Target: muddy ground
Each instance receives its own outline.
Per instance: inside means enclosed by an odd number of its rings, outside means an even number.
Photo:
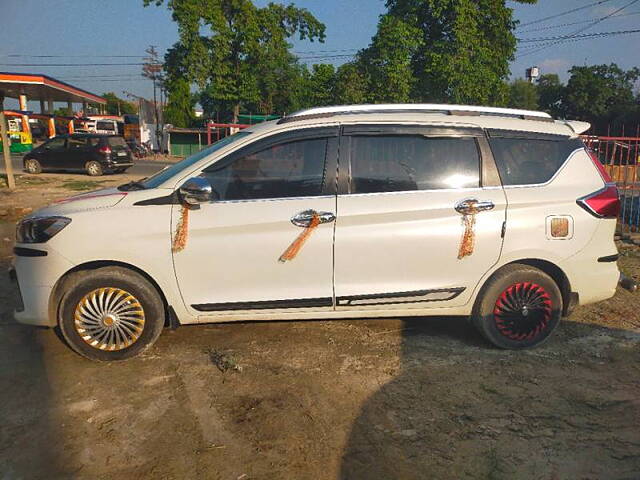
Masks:
[[[621,290],[610,301],[577,309],[546,345],[532,351],[510,352],[492,349],[460,318],[250,323],[185,327],[163,333],[156,345],[140,358],[117,364],[98,364],[82,359],[65,346],[55,331],[15,325],[11,315],[15,293],[5,274],[0,276],[0,479],[67,478],[350,479],[640,479],[640,297]],[[13,241],[13,221],[28,207],[36,207],[70,193],[64,178],[87,182],[87,176],[47,176],[22,178],[22,192],[10,195],[0,188],[0,269],[8,268]],[[637,247],[624,247],[620,265],[625,272],[640,278],[640,252]],[[106,184],[123,181],[107,176]]]

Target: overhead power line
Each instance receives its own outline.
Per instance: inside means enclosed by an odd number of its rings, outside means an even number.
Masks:
[[[635,29],[633,30],[614,31],[606,32],[600,32],[587,34],[565,35],[561,36],[545,37],[519,39],[517,40],[522,43],[537,42],[545,42],[557,40],[598,37],[601,37],[630,34],[640,32],[640,29]]]
[[[578,38],[574,36],[581,33],[595,25],[617,14],[625,9],[630,6],[636,4],[639,0],[632,0],[632,1],[607,15],[593,22],[592,23],[569,34],[569,37]],[[522,57],[534,54],[546,49],[558,43],[552,43],[535,50],[531,50],[526,52],[518,57]],[[623,31],[618,33],[623,34]],[[633,32],[625,32],[628,33],[635,33]]]
[[[92,54],[74,55],[67,55],[69,54],[62,55],[58,54],[44,55],[22,54],[0,54],[0,57],[19,58],[85,58],[143,58],[143,55],[96,55]]]
[[[354,49],[348,49],[326,50],[304,51],[294,51],[291,53],[298,54],[312,54],[327,53],[348,52],[352,52],[360,50],[361,49],[357,49],[353,48]]]
[[[519,34],[548,30],[570,26],[575,25],[583,24],[593,22],[594,20],[598,20],[598,18],[592,18],[585,20],[576,22],[572,22],[543,27],[521,31],[516,32]],[[640,11],[635,12],[631,12],[623,14],[612,16],[608,18],[617,18],[636,15],[640,15]]]
[[[522,54],[517,57],[521,58],[554,45],[577,42],[591,39],[596,38],[607,38],[611,36],[617,36],[615,35],[606,35],[598,37],[582,35],[580,36],[570,37],[566,39],[553,41],[528,46],[531,49]],[[626,34],[640,33],[640,30],[633,31],[629,31],[623,33]],[[535,50],[531,50],[532,47]]]
[[[98,66],[140,66],[144,63],[75,63],[71,64],[65,63],[55,63],[51,64],[43,63],[32,64],[24,63],[0,63],[0,66],[10,66],[33,67],[75,67]]]
[[[553,15],[532,21],[519,24],[519,27],[541,23],[549,20],[570,14],[579,11],[611,1],[612,0],[599,0],[599,1],[580,7],[569,10]]]

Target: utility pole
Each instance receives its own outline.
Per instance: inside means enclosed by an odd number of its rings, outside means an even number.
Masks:
[[[7,178],[7,183],[9,190],[15,189],[15,182],[11,160],[10,148],[11,144],[4,112],[4,92],[0,91],[0,138],[2,142],[4,159]]]
[[[163,67],[162,61],[160,62],[158,53],[154,44],[144,51],[149,55],[144,60],[142,71],[142,75],[152,80],[153,84],[153,93],[154,111],[156,130],[156,140],[160,150],[162,150],[163,142],[163,130],[161,116],[158,109],[157,94],[156,90],[159,85],[162,89],[163,79],[162,73]]]

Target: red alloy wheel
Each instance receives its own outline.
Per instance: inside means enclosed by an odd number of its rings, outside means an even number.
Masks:
[[[547,328],[552,316],[552,301],[546,290],[538,284],[529,282],[521,282],[508,287],[497,299],[494,309],[494,320],[498,331],[504,336],[512,340],[520,341],[533,339]]]

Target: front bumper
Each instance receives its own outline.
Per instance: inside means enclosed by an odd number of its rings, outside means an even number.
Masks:
[[[55,326],[57,320],[49,315],[49,303],[52,291],[58,280],[75,265],[51,248],[46,248],[47,256],[30,257],[17,255],[14,259],[11,276],[18,284],[22,306],[15,310],[14,317],[18,323],[41,326]]]

